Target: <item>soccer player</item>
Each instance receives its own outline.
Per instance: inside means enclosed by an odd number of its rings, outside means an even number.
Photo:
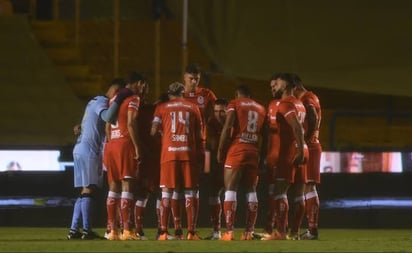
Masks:
[[[136,240],[140,239],[132,230],[130,223],[131,214],[134,204],[133,186],[138,174],[140,159],[140,152],[138,136],[138,123],[137,119],[139,110],[140,100],[138,94],[141,94],[146,83],[145,78],[140,73],[132,72],[128,75],[126,88],[132,90],[135,95],[129,97],[121,104],[116,123],[110,125],[110,134],[105,149],[104,161],[107,171],[109,187],[109,191],[106,204],[107,208],[108,221],[111,231],[108,237],[109,240]],[[123,233],[119,238],[118,231],[117,210],[119,205],[123,227]]]
[[[227,108],[227,114],[224,126],[220,137],[217,157],[217,161],[221,163],[224,162],[224,179],[225,189],[224,210],[226,225],[226,231],[220,240],[234,240],[234,226],[237,204],[237,191],[240,185],[245,188],[247,201],[246,224],[245,230],[241,237],[241,240],[251,240],[253,236],[254,228],[257,216],[258,204],[256,189],[258,179],[259,141],[266,114],[265,108],[251,98],[251,93],[248,87],[244,85],[239,85],[236,89],[236,98],[230,102]],[[224,148],[230,143],[225,160]]]
[[[272,75],[270,82],[270,86],[273,100],[270,101],[267,110],[267,118],[264,130],[264,134],[265,138],[263,140],[261,156],[263,161],[265,161],[265,174],[268,185],[268,207],[267,218],[263,233],[254,233],[258,237],[268,237],[272,234],[275,222],[275,213],[274,184],[275,184],[273,176],[276,168],[279,154],[280,141],[279,132],[276,120],[276,115],[278,111],[278,107],[283,93],[275,89],[276,85],[276,80],[280,74],[276,73]]]
[[[175,82],[169,85],[168,92],[170,100],[157,106],[155,111],[152,125],[151,134],[155,135],[158,131],[162,131],[162,146],[160,170],[160,187],[162,190],[162,196],[160,209],[161,215],[161,228],[162,232],[157,240],[168,240],[168,220],[171,208],[170,203],[174,189],[184,189],[188,231],[187,236],[187,240],[201,240],[195,231],[196,227],[196,221],[195,217],[198,207],[195,202],[196,194],[199,182],[199,165],[204,163],[203,159],[205,144],[201,129],[203,124],[199,109],[196,105],[188,101],[183,98],[184,84]],[[174,219],[176,219],[175,213],[172,213]]]
[[[306,164],[308,157],[308,150],[304,140],[304,131],[303,124],[306,112],[305,108],[300,100],[295,97],[293,91],[297,87],[292,74],[284,73],[277,78],[274,86],[275,92],[281,92],[282,96],[278,108],[276,119],[278,125],[280,140],[280,146],[277,166],[274,172],[275,183],[274,188],[276,221],[276,231],[272,232],[271,236],[262,238],[264,240],[285,240],[291,238],[295,238],[297,232],[292,229],[292,233],[289,237],[287,233],[288,225],[288,216],[289,208],[287,192],[292,184],[294,185],[293,192],[290,193],[296,207],[298,205],[304,208],[304,199],[303,192],[306,181]],[[301,223],[295,222],[296,227]]]
[[[213,104],[216,99],[216,95],[210,89],[202,87],[198,87],[201,79],[201,73],[200,69],[197,65],[193,64],[189,64],[185,69],[183,76],[184,87],[185,87],[183,97],[198,106],[201,113],[202,120],[205,124],[213,113]],[[181,189],[175,189],[175,190],[172,196],[172,210],[175,214],[174,227],[175,225],[175,236],[182,236],[181,231],[181,223],[182,207],[183,193]],[[197,190],[195,200],[195,205],[199,206],[199,193]],[[206,125],[203,125],[202,131],[205,138],[207,138],[206,133]],[[195,220],[199,219],[198,218],[198,213],[195,214]]]
[[[105,96],[100,95],[95,97],[89,101],[86,107],[81,124],[74,127],[74,134],[78,136],[76,144],[73,150],[74,164],[74,187],[82,187],[80,195],[75,202],[70,230],[67,236],[68,240],[77,238],[86,239],[92,239],[100,237],[92,230],[93,198],[98,188],[101,188],[103,176],[102,169],[102,152],[105,135],[105,121],[112,121],[118,109],[118,105],[130,94],[127,90],[118,94],[116,102],[108,109],[108,100],[114,96],[124,85],[123,79],[114,79],[110,84]],[[83,229],[82,233],[79,232],[80,223],[82,219]]]
[[[320,183],[320,164],[322,149],[319,139],[319,132],[321,120],[321,106],[318,97],[313,92],[306,90],[302,82],[298,76],[295,76],[297,85],[295,92],[295,96],[301,100],[306,110],[306,115],[304,123],[305,135],[304,135],[309,151],[309,158],[307,166],[307,182],[304,189],[305,197],[305,211],[308,223],[308,230],[299,237],[302,239],[313,240],[318,239],[319,200],[316,185]]]
[[[161,137],[159,133],[154,136],[151,135],[151,128],[156,105],[148,103],[145,99],[149,90],[149,86],[147,83],[141,95],[140,93],[141,102],[139,107],[138,124],[138,137],[143,148],[140,149],[140,153],[141,161],[139,167],[139,175],[137,179],[136,199],[134,211],[134,217],[136,236],[140,238],[140,240],[147,240],[143,230],[143,220],[147,202],[150,194],[151,193],[158,195],[159,191],[160,165]]]
[[[226,99],[217,99],[214,104],[214,113],[207,123],[207,139],[206,146],[210,153],[210,170],[208,179],[209,193],[210,220],[212,225],[213,230],[210,236],[205,238],[209,240],[219,240],[221,237],[221,217],[222,209],[220,196],[224,187],[223,176],[223,163],[218,163],[216,159],[217,155],[217,149],[219,144],[219,140],[226,117],[226,113],[228,102]]]

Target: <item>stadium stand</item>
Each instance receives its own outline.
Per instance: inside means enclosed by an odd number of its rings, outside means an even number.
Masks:
[[[13,7],[9,0],[0,0],[0,16],[12,16],[13,14]]]
[[[80,98],[86,100],[94,95],[102,92],[102,76],[99,74],[92,73],[90,66],[84,63],[81,52],[75,47],[73,40],[68,38],[66,31],[66,24],[63,22],[53,20],[51,21],[35,21],[31,23],[33,32],[39,42],[43,47],[57,68],[63,75],[76,95]]]
[[[7,17],[0,17],[0,55],[0,84],[4,92],[0,93],[2,120],[0,131],[1,146],[9,148],[21,146],[48,147],[60,147],[73,144],[75,140],[72,133],[72,126],[80,121],[83,104],[74,93],[64,78],[49,59],[44,50],[34,37],[26,16],[15,15]]]

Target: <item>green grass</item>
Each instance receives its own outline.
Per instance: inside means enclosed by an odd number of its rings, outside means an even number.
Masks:
[[[115,241],[95,240],[91,241],[73,240],[69,241],[64,238],[68,232],[67,228],[44,228],[2,227],[0,230],[0,252],[412,252],[412,230],[376,229],[372,230],[358,229],[324,229],[320,230],[320,239],[315,241],[241,241],[237,240],[228,242],[222,241],[154,241],[155,229],[146,229],[146,234],[150,240],[148,241]],[[210,230],[209,228],[199,229],[200,236],[207,236]],[[241,230],[236,230],[236,239],[240,236]],[[95,231],[103,235],[103,229],[101,228]]]

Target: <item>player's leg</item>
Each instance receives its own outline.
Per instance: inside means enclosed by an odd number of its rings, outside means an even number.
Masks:
[[[248,166],[243,169],[242,185],[245,185],[246,195],[246,219],[245,230],[242,236],[241,235],[241,240],[252,240],[256,222],[258,210],[258,200],[256,191],[256,187],[258,182],[258,169],[257,165],[253,166]]]
[[[308,223],[308,230],[300,237],[303,239],[318,239],[318,228],[319,216],[320,204],[319,197],[317,192],[316,185],[320,183],[320,164],[322,149],[319,143],[311,143],[309,146],[309,157],[307,169],[307,183],[305,186],[305,193],[306,215]]]
[[[289,190],[291,198],[292,206],[291,219],[291,223],[289,237],[291,239],[298,240],[299,238],[299,232],[302,221],[304,217],[305,211],[304,185],[304,183],[299,182],[295,182],[290,188]]]
[[[98,189],[102,187],[103,176],[102,163],[102,159],[101,155],[96,155],[89,152],[85,157],[84,161],[85,169],[82,173],[83,173],[83,180],[84,186],[81,193],[81,206],[83,225],[83,232],[82,239],[90,239],[101,238],[93,231],[92,226],[94,215],[94,211],[95,199]]]
[[[176,171],[177,161],[168,161],[170,162],[165,162],[161,164],[160,171],[160,186],[161,190],[160,209],[159,207],[160,215],[160,234],[157,240],[168,240],[169,238],[168,227],[169,219],[171,212],[171,202],[173,191],[176,186]]]
[[[211,189],[210,195],[208,200],[209,208],[209,214],[210,220],[212,227],[212,232],[210,236],[204,239],[215,240],[219,240],[221,237],[221,225],[222,205],[220,197],[223,188],[220,189]],[[213,182],[209,182],[212,183],[213,185]]]
[[[288,189],[290,185],[290,182],[284,178],[281,177],[276,179],[274,190],[274,199],[275,211],[276,215],[275,217],[276,231],[272,233],[272,237],[266,239],[286,239],[287,230],[288,226],[288,218],[289,206],[287,194]],[[261,238],[264,239],[266,238]]]
[[[211,168],[208,179],[209,196],[208,200],[209,210],[209,216],[212,228],[212,231],[210,235],[204,239],[213,240],[219,240],[221,237],[221,220],[222,210],[221,195],[223,191],[224,187],[223,178],[223,166],[220,166],[216,163],[214,163]]]
[[[148,199],[148,194],[138,194],[143,196],[138,196],[135,202],[134,213],[135,230],[136,234],[140,239],[141,240],[147,240],[147,239],[144,233],[143,226],[144,216],[147,203]]]
[[[85,187],[82,189],[81,198],[82,222],[83,220],[83,232],[82,239],[89,240],[91,239],[100,238],[93,230],[92,227],[93,220],[94,206],[94,195],[96,190],[96,186],[92,185],[88,186],[90,187]]]
[[[320,205],[319,198],[316,188],[316,184],[313,182],[311,182],[305,185],[305,191],[306,211],[306,215],[308,223],[308,231],[301,235],[301,239],[310,239],[308,240],[318,239],[318,229],[319,213],[319,209]]]
[[[229,167],[225,166],[224,173],[225,195],[223,208],[226,226],[226,233],[222,236],[221,240],[234,240],[234,225],[236,213],[237,205],[237,193],[238,187],[242,173],[241,169]]]
[[[131,223],[131,219],[134,208],[134,197],[133,190],[135,182],[133,178],[127,177],[122,179],[122,187],[120,207],[121,207],[121,212],[123,227],[123,231],[122,235],[121,240],[136,240],[140,239],[134,234],[132,226]]]
[[[198,170],[196,166],[197,165],[190,161],[181,162],[182,179],[181,183],[185,190],[185,206],[187,222],[187,240],[200,240],[201,238],[196,234],[197,223],[198,207],[199,209],[198,195],[199,175]]]
[[[72,220],[69,232],[67,236],[68,240],[81,238],[81,234],[79,230],[80,226],[81,217],[81,196],[79,196],[76,200],[74,204],[74,207],[72,216]],[[83,185],[82,171],[84,166],[81,157],[81,151],[82,153],[81,147],[77,145],[74,150],[73,154],[74,162],[74,186],[77,187],[82,187]],[[78,149],[80,153],[76,152]]]
[[[67,236],[68,241],[69,240],[76,239],[80,239],[82,235],[79,230],[81,217],[81,197],[79,196],[76,200],[74,204],[73,214],[72,216],[72,220],[69,232]]]
[[[109,240],[118,240],[119,238],[119,227],[120,213],[121,189],[121,182],[119,181],[110,181],[112,179],[109,179],[109,191],[107,197],[106,201],[107,217],[107,223],[109,230],[109,234],[107,238]],[[110,178],[110,173],[108,173],[108,178]]]
[[[173,191],[172,197],[171,200],[171,208],[173,220],[173,222],[175,234],[176,239],[183,239],[182,222],[182,216],[184,205],[184,199],[185,193],[184,195],[184,190],[179,184]]]

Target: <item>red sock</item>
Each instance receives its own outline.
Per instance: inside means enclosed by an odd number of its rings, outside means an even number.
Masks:
[[[143,219],[144,215],[145,207],[136,205],[135,208],[134,212],[134,216],[136,232],[140,232],[143,231]]]
[[[215,204],[209,204],[210,212],[210,220],[212,225],[213,231],[220,231],[221,227],[221,214],[222,210],[221,203],[217,203]]]
[[[158,232],[162,231],[161,230],[161,222],[160,207],[161,203],[160,205],[161,200],[156,200],[156,208],[157,224]]]
[[[300,198],[295,199],[294,205],[293,218],[293,223],[291,227],[292,234],[293,233],[299,232],[299,230],[304,216],[305,214],[305,202],[303,197],[298,197]]]
[[[195,205],[196,199],[193,197],[187,197],[186,195],[186,199],[185,203],[186,209],[187,223],[188,231],[190,232],[194,232],[196,227],[195,224],[195,218],[197,210],[196,209],[196,203]]]
[[[236,212],[237,201],[226,201],[225,199],[224,204],[224,212],[226,224],[226,230],[229,231],[233,231],[234,227]]]
[[[197,224],[199,216],[199,212],[200,200],[198,196],[195,196],[194,201],[194,207],[195,211],[194,216],[194,224]]]
[[[171,207],[175,231],[177,230],[181,230],[182,228],[181,222],[182,210],[181,199],[173,199],[172,197],[171,202]]]
[[[120,195],[117,197],[114,196],[115,193],[113,194],[112,195],[110,191],[106,201],[107,215],[107,226],[108,230],[117,230],[118,228],[117,214],[119,206],[120,206]]]
[[[249,202],[247,203],[246,218],[246,231],[253,232],[254,230],[257,216],[258,206],[258,202]]]
[[[287,233],[288,219],[288,214],[289,208],[287,196],[285,195],[286,196],[281,196],[277,200],[275,196],[275,202],[276,222],[276,227],[278,231],[279,232],[283,234]]]
[[[271,233],[273,232],[273,228],[275,224],[275,201],[274,196],[275,195],[271,194],[268,199],[268,205],[267,220],[265,228],[265,231],[270,234]]]
[[[133,198],[126,198],[122,197],[121,200],[120,204],[121,206],[121,213],[123,224],[123,230],[129,230],[130,232],[130,223],[131,223],[130,219],[134,202]]]
[[[312,198],[306,199],[306,214],[308,222],[308,229],[313,233],[317,232],[319,216],[319,199],[317,195],[313,197]]]
[[[159,207],[160,217],[160,228],[161,232],[167,232],[168,228],[169,217],[171,209],[170,206],[170,197],[164,197],[162,196],[160,203],[160,209]]]

